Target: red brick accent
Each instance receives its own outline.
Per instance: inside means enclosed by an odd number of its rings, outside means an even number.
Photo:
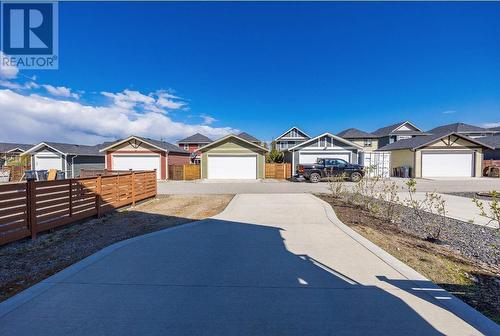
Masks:
[[[190,159],[189,155],[176,153],[169,153],[168,156],[168,164],[171,165],[177,165],[188,164],[190,163]]]

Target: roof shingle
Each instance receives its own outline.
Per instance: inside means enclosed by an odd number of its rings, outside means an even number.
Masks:
[[[500,135],[495,135],[493,136],[483,137],[479,140],[482,142],[486,144],[495,149],[500,149]]]
[[[5,153],[13,149],[19,148],[20,149],[24,151],[28,150],[30,148],[34,146],[32,144],[28,144],[10,143],[0,143],[0,153]]]
[[[203,144],[207,144],[213,142],[213,140],[202,134],[198,133],[192,135],[176,142],[179,144],[180,143],[186,143]]]
[[[247,141],[255,143],[261,143],[261,141],[253,136],[245,132],[242,132],[237,135],[237,136]]]
[[[352,139],[371,138],[377,138],[377,136],[373,134],[354,128],[349,128],[338,133],[337,136],[347,139]]]
[[[478,132],[476,133],[488,132],[489,130],[484,128],[468,124],[462,123],[452,123],[454,124],[449,124],[436,127],[428,131],[428,133],[436,134],[440,134],[453,132],[460,133],[467,133],[467,132],[471,133]]]
[[[464,138],[470,141],[486,147],[492,147],[482,141],[484,140],[473,139],[455,132],[449,132],[451,133],[434,134],[422,136],[415,137],[407,139],[400,140],[377,149],[377,151],[386,151],[402,149],[417,149],[432,143],[442,138],[446,137],[450,135],[456,135],[460,137]]]

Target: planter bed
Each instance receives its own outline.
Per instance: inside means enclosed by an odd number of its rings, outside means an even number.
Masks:
[[[450,219],[441,234],[439,242],[432,242],[426,239],[426,230],[419,226],[412,209],[401,206],[402,215],[400,223],[394,224],[374,216],[366,210],[356,207],[338,199],[332,199],[330,195],[322,194],[317,196],[330,203],[341,221],[397,258],[410,266],[487,316],[496,322],[500,323],[500,270],[498,260],[499,253],[498,249],[499,237],[495,235],[495,230],[456,220]],[[424,216],[433,216],[425,212]]]

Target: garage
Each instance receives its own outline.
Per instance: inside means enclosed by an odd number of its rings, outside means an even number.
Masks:
[[[452,153],[440,152],[434,153],[422,152],[422,177],[469,177],[473,176],[473,153]]]
[[[268,149],[237,135],[231,134],[215,141],[199,149],[201,156],[201,178],[217,180],[223,179],[250,180],[261,179],[265,177],[265,155]]]
[[[208,179],[257,179],[257,156],[208,156]]]
[[[176,145],[163,141],[135,136],[131,136],[125,139],[120,140],[100,150],[100,152],[105,152],[106,158],[106,169],[110,171],[117,170],[156,170],[157,178],[161,180],[168,178],[168,165],[182,165],[190,163],[190,153]]]
[[[60,170],[65,170],[63,167],[63,162],[60,155],[53,155],[47,154],[45,155],[37,154],[34,161],[35,165],[35,170],[49,170],[53,169]]]
[[[309,153],[301,152],[299,155],[299,163],[302,164],[312,164],[316,163],[318,158],[331,158],[342,159],[346,161],[346,162],[350,162],[350,158],[351,156],[349,152],[339,153],[326,153],[322,152],[316,153]]]
[[[476,177],[482,176],[482,165],[484,157],[484,151],[492,147],[479,139],[473,138],[457,133],[453,132],[445,134],[435,134],[415,137],[410,139],[400,140],[382,147],[376,151],[381,152],[387,151],[390,152],[390,170],[391,176],[399,176],[400,168],[409,168],[411,177],[419,178],[448,177],[453,178]]]
[[[160,179],[161,177],[161,164],[160,155],[135,155],[113,154],[112,159],[113,170],[157,170],[157,178]]]

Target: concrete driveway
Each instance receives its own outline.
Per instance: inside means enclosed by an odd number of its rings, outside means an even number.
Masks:
[[[225,211],[214,218],[158,232],[113,245],[5,302],[0,305],[0,335],[316,335],[456,335],[499,334],[498,327],[483,316],[358,235],[338,221],[329,205],[309,194],[236,195]]]
[[[196,181],[167,181],[158,183],[158,193],[163,194],[238,194],[253,193],[257,194],[266,193],[320,193],[329,191],[329,186],[327,182],[316,183],[316,184],[305,182],[291,182],[284,180],[259,180],[245,181],[237,180],[217,181],[200,180]],[[500,179],[496,178],[468,178],[456,179],[443,179],[437,180],[417,179],[417,191],[422,192],[475,192],[496,190],[500,191]],[[391,181],[395,181],[400,187],[405,188],[406,179],[398,178],[391,178]],[[348,187],[353,183],[347,182]]]

